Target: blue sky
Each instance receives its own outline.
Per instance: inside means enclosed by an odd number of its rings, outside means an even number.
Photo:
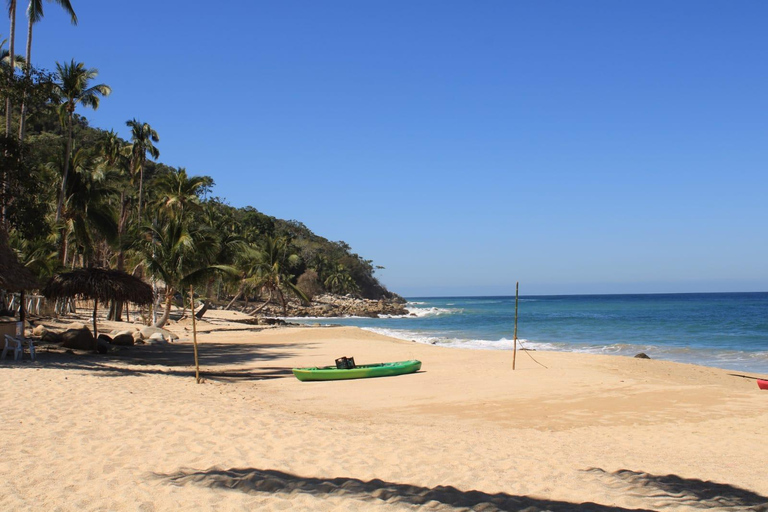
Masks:
[[[46,69],[73,58],[99,70],[99,79],[114,89],[97,112],[81,111],[93,125],[129,136],[125,121],[134,117],[150,123],[160,134],[161,162],[215,178],[215,193],[234,206],[252,205],[268,215],[301,221],[320,236],[349,243],[355,252],[387,268],[376,275],[391,289],[406,296],[512,294],[517,280],[523,294],[736,291],[768,291],[768,30],[768,3],[756,1],[413,1],[339,1],[103,2],[71,0],[81,23],[71,27],[56,4],[46,4],[46,17],[35,29],[33,64]],[[23,49],[26,23],[20,16],[16,47]]]

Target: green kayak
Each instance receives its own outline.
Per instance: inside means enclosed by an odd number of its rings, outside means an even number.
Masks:
[[[421,361],[415,360],[408,361],[392,362],[362,365],[347,369],[340,369],[335,366],[302,368],[293,368],[293,374],[301,381],[317,381],[334,380],[353,379],[392,376],[417,372],[421,367]]]

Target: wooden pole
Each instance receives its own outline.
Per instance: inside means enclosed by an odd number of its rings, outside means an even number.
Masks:
[[[19,317],[21,325],[21,338],[24,339],[25,335],[26,308],[25,290],[21,290],[20,295],[20,302]]]
[[[194,355],[196,371],[196,382],[199,384],[201,381],[200,377],[199,368],[198,349],[196,335],[196,323],[195,316],[196,315],[192,314],[193,334],[193,339]],[[193,287],[194,286],[190,285],[190,296],[191,306],[193,310],[194,304],[194,292]]]
[[[98,299],[94,297],[94,303],[93,316],[92,321],[93,319],[93,327],[94,331],[93,334],[95,339],[98,339],[97,322],[97,315]]]
[[[516,356],[517,338],[518,316],[519,287],[519,282],[516,283],[515,310],[515,316],[513,348],[513,362],[512,369],[515,370]]]

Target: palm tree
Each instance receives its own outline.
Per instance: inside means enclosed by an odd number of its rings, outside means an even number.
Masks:
[[[13,60],[13,69],[21,67],[24,61],[23,57],[17,55],[12,60],[10,51],[4,48],[6,42],[4,38],[0,42],[0,71],[7,73],[9,77],[12,77],[11,63]],[[6,173],[7,169],[0,169],[0,179],[2,182],[1,191],[2,197],[2,206],[0,206],[0,223],[5,224],[7,217],[7,194],[8,186]],[[6,100],[6,120],[10,122],[10,105],[11,89],[9,86],[5,92]],[[7,147],[4,151],[4,157],[9,155]],[[6,130],[6,137],[10,138],[9,132]],[[8,130],[10,129],[8,124]]]
[[[59,268],[58,252],[54,241],[48,238],[44,237],[34,239],[26,238],[17,231],[13,231],[9,235],[11,246],[18,250],[20,262],[34,273],[40,278],[48,278],[54,275]]]
[[[118,210],[117,241],[118,249],[117,270],[125,270],[125,246],[124,239],[127,229],[130,199],[128,193],[129,186],[125,177],[129,174],[130,162],[126,155],[127,144],[119,137],[117,133],[111,130],[105,133],[103,138],[96,144],[96,152],[101,160],[100,166],[104,172],[112,172],[114,177],[113,183],[119,186]]]
[[[248,294],[259,289],[261,284],[260,273],[262,259],[259,251],[250,246],[245,245],[235,256],[233,267],[238,271],[237,283],[238,287],[234,296],[224,309],[227,310],[244,294]],[[264,307],[271,299],[271,294],[269,299],[260,309]]]
[[[113,246],[116,251],[116,268],[125,272],[126,251],[131,248],[132,242],[128,228],[128,222],[131,209],[132,190],[130,182],[130,161],[128,153],[129,148],[127,143],[121,139],[115,131],[106,132],[96,145],[95,150],[99,160],[99,168],[105,173],[111,175],[110,181],[116,192],[109,197],[117,214],[116,234]],[[108,320],[122,321],[123,303],[112,300],[108,314]]]
[[[6,38],[5,39],[0,40],[0,65],[2,65],[3,69],[10,64],[10,51],[4,48],[7,42]],[[17,55],[14,60],[14,68],[21,68],[26,61],[21,55]]]
[[[195,222],[200,222],[210,227],[217,237],[217,251],[212,260],[217,264],[230,266],[242,252],[246,250],[248,246],[242,236],[235,232],[232,225],[234,221],[232,217],[223,205],[213,198],[202,203],[199,214],[195,218]],[[204,300],[206,305],[210,305],[210,300],[214,294],[214,286],[217,276],[210,276],[205,284]],[[205,309],[196,314],[200,319]]]
[[[96,261],[96,249],[105,245],[99,241],[114,242],[117,236],[116,210],[108,201],[116,192],[112,184],[116,182],[113,171],[106,171],[95,164],[94,160],[81,148],[73,153],[70,165],[71,173],[68,181],[66,199],[62,217],[66,225],[66,232],[74,247],[72,261],[74,266],[78,252],[83,258],[82,266],[92,266]]]
[[[16,0],[8,0],[7,4],[10,20],[9,47],[9,55],[14,56],[15,54],[15,36],[16,14]],[[7,68],[8,75],[7,79],[8,85],[8,91],[6,94],[6,104],[5,115],[6,121],[5,132],[6,136],[11,136],[11,103],[10,90],[13,80],[15,68],[13,67]]]
[[[325,287],[332,293],[337,294],[342,294],[358,292],[359,291],[359,287],[350,274],[349,270],[342,264],[338,264],[327,276],[324,282]]]
[[[148,152],[153,159],[158,159],[160,154],[158,149],[153,145],[160,140],[157,132],[147,123],[143,123],[134,118],[125,124],[131,128],[132,147],[131,145],[131,168],[133,180],[138,173],[139,179],[139,190],[138,209],[139,221],[141,222],[142,217],[143,183],[144,165],[146,161],[146,156]]]
[[[44,16],[42,0],[30,0],[27,10],[28,24],[26,50],[26,59],[25,74],[28,80],[30,76],[31,66],[31,53],[32,43],[33,25],[41,20]],[[19,140],[23,141],[24,137],[26,110],[26,92],[22,98],[19,123]],[[77,25],[77,17],[73,9],[69,0],[46,0],[50,2],[53,1],[59,5],[70,15],[71,23]]]
[[[66,119],[67,135],[67,142],[65,154],[65,162],[55,218],[55,223],[60,219],[65,195],[72,148],[72,133],[74,113],[78,104],[97,110],[100,102],[100,96],[108,96],[111,92],[111,88],[104,84],[90,86],[90,81],[96,78],[99,72],[95,68],[86,69],[83,63],[77,63],[73,58],[70,63],[63,64],[56,62],[58,82],[54,82],[54,90],[56,94],[62,101],[59,107],[59,115],[62,120]]]
[[[288,273],[287,268],[289,264],[295,263],[299,260],[299,256],[295,254],[288,254],[288,243],[285,238],[266,236],[263,241],[259,250],[255,254],[255,261],[247,263],[252,266],[246,270],[252,273],[248,277],[249,285],[267,292],[269,297],[266,302],[254,312],[258,312],[270,302],[275,294],[280,301],[284,315],[287,311],[287,302],[283,291],[289,291],[305,302],[309,301],[305,294],[292,283],[294,276]],[[245,274],[242,281],[246,281]]]
[[[159,197],[159,202],[158,206],[170,216],[183,219],[185,210],[201,210],[200,195],[209,190],[213,183],[212,177],[204,176],[188,176],[185,168],[179,168],[158,177],[154,182],[154,188]]]
[[[169,318],[173,299],[176,292],[185,290],[189,285],[203,280],[214,271],[232,271],[228,268],[220,265],[212,265],[208,263],[216,248],[215,236],[207,227],[189,223],[176,218],[169,218],[161,225],[154,224],[145,227],[149,236],[141,243],[141,250],[144,262],[149,272],[154,276],[165,281],[165,305],[162,317],[157,321],[156,326],[163,327]]]

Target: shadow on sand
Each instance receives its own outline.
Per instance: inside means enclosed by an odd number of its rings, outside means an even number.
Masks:
[[[37,352],[37,360],[33,363],[26,361],[18,367],[33,369],[40,367],[98,372],[100,376],[113,377],[142,374],[158,374],[188,377],[195,375],[193,345],[188,343],[174,343],[159,345],[139,345],[121,348],[107,354],[99,354],[77,351],[64,352],[57,345],[51,348],[41,345]],[[292,377],[291,367],[277,366],[265,366],[264,362],[275,361],[296,355],[291,349],[309,345],[293,343],[269,344],[215,343],[208,342],[199,345],[201,376],[205,379],[229,382],[248,380],[259,380]]]
[[[602,479],[608,479],[611,487],[631,495],[651,497],[656,507],[669,507],[673,508],[682,506],[705,509],[728,510],[744,510],[768,512],[768,497],[731,485],[696,479],[685,478],[675,475],[656,475],[628,470],[620,470],[610,473],[598,468],[592,468],[584,471]]]
[[[451,486],[424,487],[378,480],[364,481],[358,479],[341,477],[328,479],[303,477],[279,471],[248,468],[220,469],[216,467],[200,471],[188,469],[172,474],[154,474],[155,477],[176,486],[195,485],[213,488],[235,490],[249,494],[270,493],[304,493],[320,497],[334,496],[363,501],[379,501],[394,504],[398,503],[419,506],[427,505],[431,507],[448,506],[459,509],[468,509],[488,511],[560,511],[595,512],[650,511],[646,509],[630,509],[593,503],[575,503],[499,493],[491,494],[475,490],[463,491]]]

